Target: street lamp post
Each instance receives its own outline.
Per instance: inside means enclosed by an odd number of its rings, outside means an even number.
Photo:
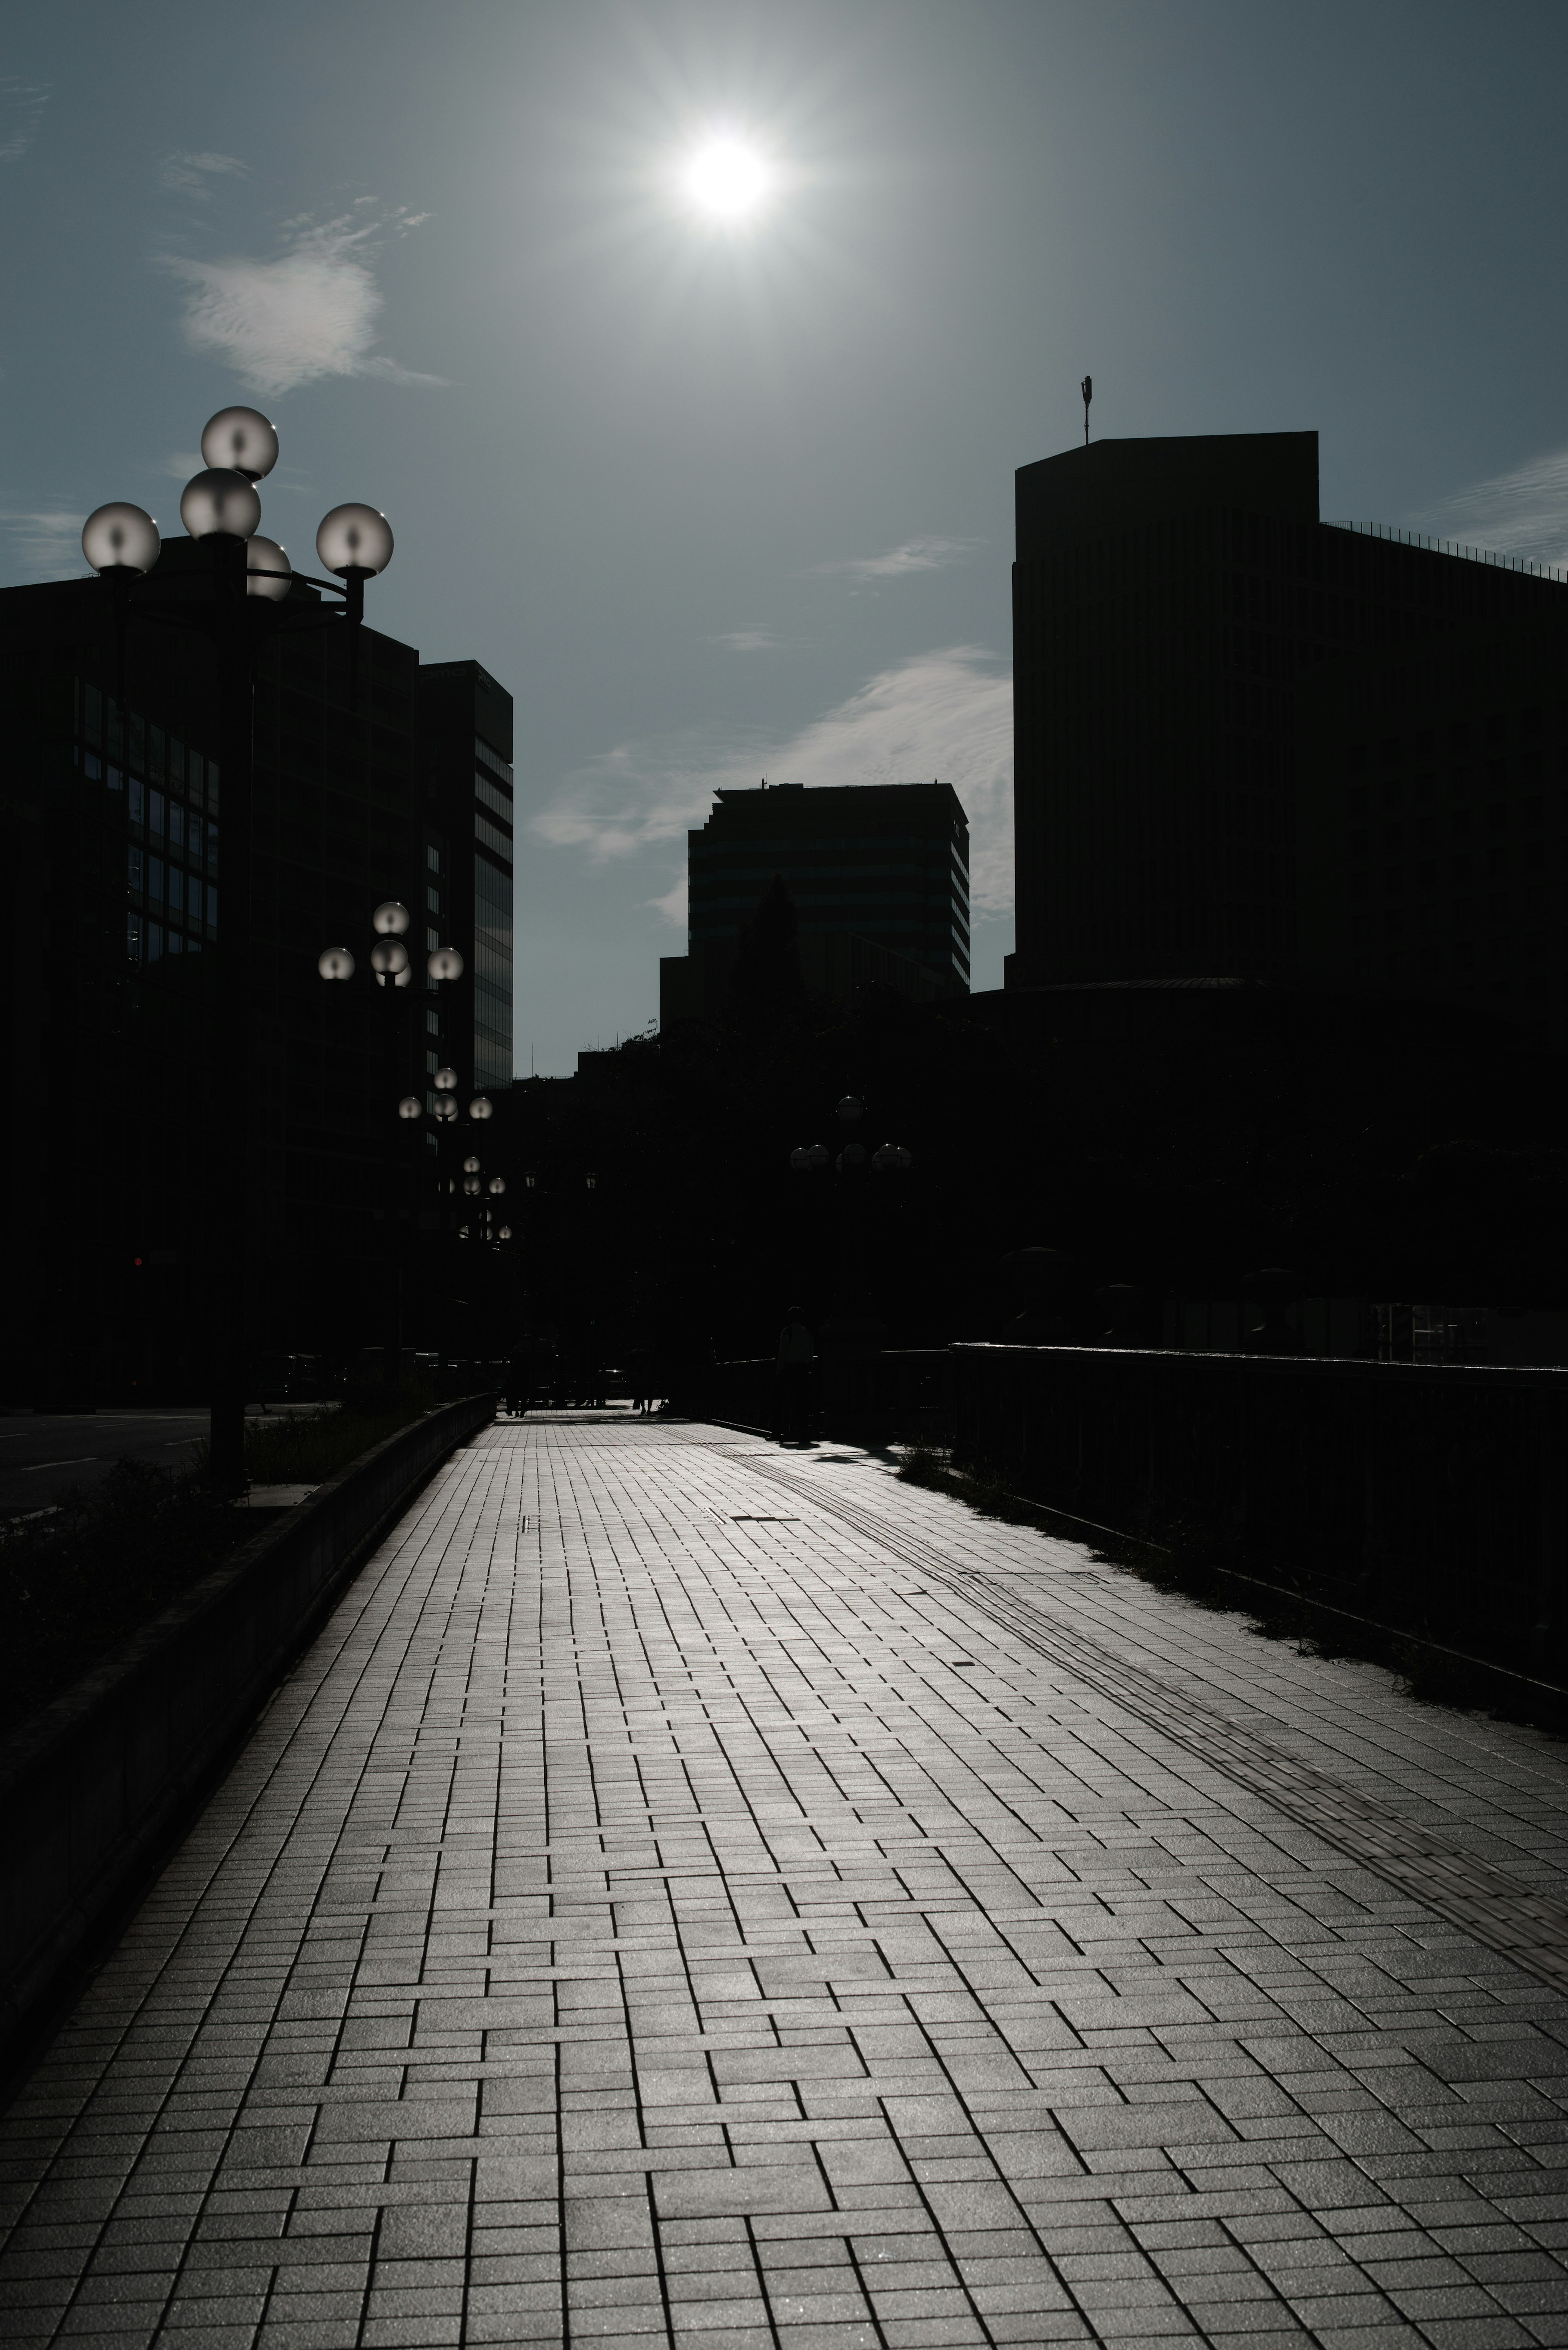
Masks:
[[[853,1196],[857,1201],[867,1172],[884,1180],[908,1171],[913,1163],[913,1153],[904,1146],[887,1141],[870,1150],[857,1139],[857,1131],[866,1113],[866,1104],[858,1096],[846,1095],[836,1105],[835,1115],[847,1136],[836,1154],[822,1142],[797,1146],[789,1152],[789,1165],[797,1176],[808,1179],[822,1175],[832,1165],[843,1181],[837,1234],[839,1253],[838,1286],[843,1287],[851,1252],[856,1259],[864,1262],[863,1236],[857,1230],[851,1242],[849,1201]],[[806,1189],[815,1190],[816,1185],[807,1182]]]
[[[123,708],[128,626],[133,615],[192,629],[205,637],[213,650],[219,691],[219,744],[225,824],[225,901],[216,940],[218,1043],[213,1129],[219,1163],[213,1191],[232,1201],[234,1212],[213,1227],[209,1282],[211,1344],[210,1474],[221,1489],[237,1492],[244,1484],[244,1423],[246,1376],[246,1282],[249,1212],[251,856],[254,676],[258,650],[273,636],[363,622],[365,582],[387,568],[394,542],[384,515],[365,504],[334,506],[318,525],[315,547],[329,579],[295,573],[282,546],[259,535],[262,508],[255,484],[276,464],[279,440],[270,421],[254,410],[235,405],[211,418],[201,438],[204,465],[181,494],[181,521],[211,558],[196,595],[160,592],[164,583],[150,582],[163,544],[152,517],[132,504],[117,501],[96,509],[82,529],[82,551],[112,598],[118,696]],[[296,578],[343,599],[326,614],[291,597]]]
[[[410,991],[415,971],[405,941],[412,920],[407,906],[396,899],[378,905],[370,918],[375,941],[368,961],[378,989],[386,994],[389,1009],[389,1071],[394,1086],[409,1074],[412,1043],[407,1034],[400,1041],[396,1014],[403,991]],[[396,1132],[389,1138],[383,1155],[383,1183],[388,1284],[387,1374],[389,1380],[398,1377],[401,1363],[404,1266],[398,1183]],[[441,983],[461,978],[465,965],[461,952],[448,945],[429,951],[424,971],[431,989],[438,993]],[[324,949],[317,959],[317,971],[324,983],[344,984],[353,980],[357,967],[352,951],[342,945]],[[423,1116],[423,1104],[417,1095],[406,1094],[398,1101],[398,1117],[407,1126]]]

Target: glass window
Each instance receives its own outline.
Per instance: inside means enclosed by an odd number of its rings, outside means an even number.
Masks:
[[[169,953],[175,954],[182,952],[183,946],[183,938],[180,931],[171,929],[167,936],[167,946]]]
[[[427,886],[427,910],[439,919],[441,911],[441,896],[438,889]]]
[[[188,782],[190,794],[192,799],[200,803],[204,788],[204,761],[202,754],[192,750],[188,754]]]
[[[164,936],[162,926],[157,922],[150,922],[147,926],[147,958],[150,962],[162,959]]]
[[[218,922],[218,892],[215,885],[208,884],[206,890],[206,920],[209,927],[215,929]]]
[[[168,739],[166,754],[168,778],[172,785],[183,785],[186,770],[185,747],[180,740],[171,736]]]
[[[124,787],[124,775],[119,767],[110,764],[106,767],[106,777],[108,788],[114,792],[120,792]]]
[[[219,838],[217,825],[209,819],[207,827],[207,869],[209,874],[216,875],[219,865]]]
[[[441,1026],[441,1016],[438,1011],[427,1010],[426,1016],[427,1032],[439,1036]]]
[[[497,827],[482,815],[476,813],[474,821],[475,837],[509,865],[514,852],[511,836],[503,834]]]
[[[432,952],[440,947],[441,943],[440,933],[436,929],[427,926],[427,952]]]
[[[436,846],[427,845],[427,865],[429,869],[439,874],[441,870],[441,851]]]
[[[145,816],[145,795],[144,787],[140,780],[133,776],[130,785],[130,815],[132,822],[139,825],[143,823]]]
[[[82,761],[83,770],[89,780],[100,780],[102,775],[102,763],[99,754],[88,750],[84,755]]]
[[[131,844],[128,846],[128,886],[132,889],[140,892],[144,885],[144,851],[139,845]]]
[[[155,781],[163,781],[165,773],[164,755],[164,735],[161,727],[149,726],[147,733],[147,757],[149,776]]]
[[[168,810],[168,836],[171,846],[177,848],[184,848],[185,812],[181,803],[171,800]]]
[[[160,791],[151,790],[148,796],[148,827],[151,833],[161,835],[164,828],[164,796]]]
[[[149,856],[147,862],[147,895],[155,901],[161,900],[163,895],[164,884],[164,868],[162,858]]]
[[[204,828],[202,818],[192,814],[188,818],[187,827],[188,853],[192,862],[198,864],[202,862],[203,852]]]
[[[172,913],[182,913],[184,907],[184,875],[180,868],[171,865],[167,879],[167,894],[169,908]]]
[[[126,928],[126,949],[128,960],[140,962],[142,954],[143,932],[142,917],[133,913],[127,916]]]
[[[215,813],[219,807],[220,791],[220,771],[218,763],[209,757],[206,764],[206,792],[209,813]]]

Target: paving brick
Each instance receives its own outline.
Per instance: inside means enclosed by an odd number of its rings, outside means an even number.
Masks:
[[[1531,1731],[1413,1706],[1374,1668],[1302,1657],[1031,1531],[978,1519],[846,1446],[784,1453],[727,1431],[607,1413],[497,1425],[452,1460],[354,1582],[6,2119],[1,2292],[7,2341],[292,2345],[566,2342],[692,2343],[710,2350],[941,2350],[944,2344],[1209,2341],[1465,2350],[1568,2341],[1568,1948],[1557,1907],[1568,1846],[1568,1759]],[[1496,1947],[1503,1918],[1531,1971]]]

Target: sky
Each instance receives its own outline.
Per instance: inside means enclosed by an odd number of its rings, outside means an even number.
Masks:
[[[1551,562],[1568,561],[1568,324],[1560,117],[1568,75],[1568,12],[1558,0],[12,0],[0,43],[0,584],[79,573],[82,517],[115,496],[147,506],[169,535],[207,416],[234,400],[264,408],[283,440],[262,523],[307,570],[324,510],[359,498],[387,513],[398,545],[367,618],[433,660],[478,658],[516,698],[518,1072],[556,1073],[656,1019],[659,956],[685,951],[685,837],[722,785],[951,782],[972,827],[976,986],[998,986],[1012,936],[1010,601],[1012,471],[1082,438],[1081,377],[1092,372],[1096,436],[1317,429],[1324,516],[1381,521]],[[691,174],[717,144],[750,160],[761,193],[742,214],[705,209]]]

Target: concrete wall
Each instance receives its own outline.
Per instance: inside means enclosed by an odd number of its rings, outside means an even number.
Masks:
[[[0,1745],[0,2067],[16,2057],[28,2030],[156,1858],[188,1804],[280,1678],[289,1659],[358,1564],[437,1466],[494,1416],[493,1395],[451,1403],[393,1436],[322,1486],[280,1525],[259,1534]]]

